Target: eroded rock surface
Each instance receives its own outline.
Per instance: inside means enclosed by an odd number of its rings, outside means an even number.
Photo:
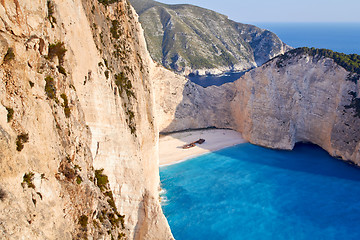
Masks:
[[[173,239],[159,203],[159,181],[157,148],[158,132],[154,106],[155,94],[149,72],[154,66],[147,51],[136,13],[127,1],[105,1],[53,0],[46,1],[10,0],[1,2],[0,9],[0,147],[0,239],[121,239]]]

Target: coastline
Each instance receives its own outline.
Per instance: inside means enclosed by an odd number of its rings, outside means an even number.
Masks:
[[[203,130],[198,130],[179,132],[163,136],[160,136],[159,143],[159,167],[166,166],[182,162],[187,160],[210,152],[219,150],[228,147],[247,142],[240,133],[233,130],[225,129],[205,129]],[[182,149],[182,146],[197,140],[201,138],[205,139],[204,143],[200,145],[198,144],[194,147],[187,149]]]

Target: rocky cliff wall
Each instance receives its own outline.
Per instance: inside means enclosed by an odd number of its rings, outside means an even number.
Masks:
[[[359,81],[350,78],[351,74],[335,63],[333,59],[316,56],[310,56],[305,54],[292,56],[288,58],[277,58],[261,67],[247,74],[241,79],[234,83],[234,87],[237,91],[237,96],[231,104],[232,111],[235,115],[237,130],[243,133],[244,137],[252,143],[268,147],[283,149],[293,149],[295,142],[310,142],[318,145],[325,149],[333,156],[349,160],[357,164],[360,164],[360,119],[358,113],[359,109],[356,105],[357,97],[360,90]]]
[[[224,128],[233,128],[235,121],[231,112],[230,103],[235,96],[235,92],[226,84],[219,87],[215,86],[204,88],[193,83],[183,76],[177,75],[170,71],[159,68],[155,68],[152,74],[153,79],[157,83],[155,87],[157,92],[156,99],[158,106],[157,111],[159,122],[159,132],[170,132],[179,131],[187,129],[192,129],[213,127]]]
[[[165,99],[160,111],[167,116],[166,121],[160,123],[160,131],[169,132],[193,128],[201,128],[214,126],[221,128],[231,128],[241,132],[245,139],[255,144],[271,148],[292,149],[296,142],[310,142],[318,145],[328,151],[331,155],[360,164],[360,124],[358,99],[359,85],[358,76],[348,72],[337,64],[332,59],[304,54],[300,55],[293,54],[273,59],[262,66],[247,73],[241,78],[233,83],[228,83],[219,87],[213,86],[206,89],[185,80],[179,81],[172,81],[170,77],[163,87],[163,91],[158,91],[162,95],[159,99]]]
[[[147,52],[136,14],[127,1],[99,1],[62,0],[46,1],[8,0],[0,3],[0,74],[1,78],[0,105],[0,153],[0,235],[2,239],[77,239],[81,238],[98,239],[124,238],[129,239],[172,239],[171,233],[159,203],[159,181],[157,147],[157,123],[155,117],[153,84],[149,74],[154,66]]]

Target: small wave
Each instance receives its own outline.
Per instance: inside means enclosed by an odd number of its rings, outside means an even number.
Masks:
[[[165,196],[160,196],[160,202],[161,206],[165,206],[168,205],[169,201],[167,197]]]
[[[167,193],[166,189],[162,188],[161,189],[159,192],[160,195],[165,195]]]

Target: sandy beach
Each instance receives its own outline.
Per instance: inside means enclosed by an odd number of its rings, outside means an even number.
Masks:
[[[232,130],[218,129],[207,129],[205,130],[198,130],[176,133],[164,136],[160,136],[159,147],[159,154],[160,158],[159,163],[160,166],[164,166],[174,164],[196,156],[213,151],[243,143],[247,142],[242,138],[242,135],[240,133]],[[182,149],[182,146],[186,144],[191,142],[196,141],[201,138],[206,140],[204,143],[200,145],[198,144],[194,147],[187,149]]]

